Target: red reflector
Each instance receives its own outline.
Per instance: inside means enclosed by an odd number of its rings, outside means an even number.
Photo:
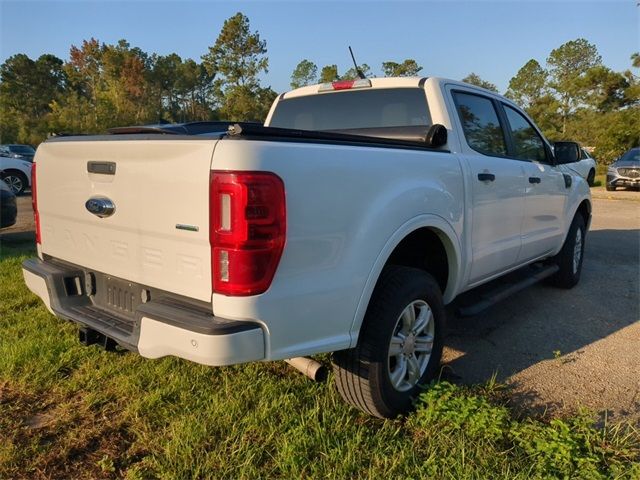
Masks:
[[[344,80],[342,81],[338,81],[332,82],[332,86],[334,90],[341,90],[350,89],[354,86],[355,80]]]
[[[260,294],[268,289],[272,281],[283,251],[286,237],[286,210],[284,185],[281,179],[273,173],[259,172],[225,172],[213,171],[211,175],[210,188],[210,236],[212,267],[212,287],[214,292],[234,296],[244,296]]]
[[[31,167],[31,185],[32,203],[32,207],[34,216],[36,243],[41,245],[41,233],[39,217],[38,209],[37,196],[36,168],[36,163],[33,163]]]

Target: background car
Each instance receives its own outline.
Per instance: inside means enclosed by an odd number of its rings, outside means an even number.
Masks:
[[[566,165],[587,180],[589,186],[593,186],[595,178],[596,170],[596,162],[594,158],[583,148],[581,148],[581,156],[579,161],[572,163]]]
[[[32,163],[23,159],[0,156],[0,171],[1,169],[0,177],[9,187],[15,195],[20,195],[31,186],[31,171]]]
[[[618,187],[627,187],[640,188],[640,146],[629,150],[608,167],[607,173],[606,188],[607,191],[614,191]]]
[[[17,213],[17,209],[16,196],[4,182],[0,182],[0,228],[8,227],[16,223]]]
[[[31,145],[17,144],[4,144],[0,146],[0,155],[13,158],[17,158],[29,161],[33,161],[35,154],[35,149]]]

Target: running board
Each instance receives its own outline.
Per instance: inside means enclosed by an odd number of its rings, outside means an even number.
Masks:
[[[481,294],[477,302],[459,307],[456,311],[457,316],[462,317],[467,317],[476,315],[513,294],[518,292],[556,273],[559,269],[558,265],[553,264],[549,265],[528,267],[534,271],[519,281],[502,285]]]

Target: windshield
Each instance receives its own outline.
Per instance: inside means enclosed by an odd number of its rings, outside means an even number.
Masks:
[[[21,154],[34,154],[35,150],[30,146],[26,145],[10,145],[10,151]]]
[[[278,103],[271,119],[270,126],[305,130],[335,130],[401,126],[432,125],[428,110],[425,92],[419,88],[395,88],[393,89],[377,89],[342,91],[284,99]]]
[[[634,148],[625,153],[618,161],[617,163],[638,164],[640,164],[640,148]]]

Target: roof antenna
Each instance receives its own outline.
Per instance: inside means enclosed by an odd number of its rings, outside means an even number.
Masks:
[[[357,73],[359,78],[362,79],[366,79],[366,77],[363,72],[359,68],[354,56],[351,46],[348,46],[349,50]]]

